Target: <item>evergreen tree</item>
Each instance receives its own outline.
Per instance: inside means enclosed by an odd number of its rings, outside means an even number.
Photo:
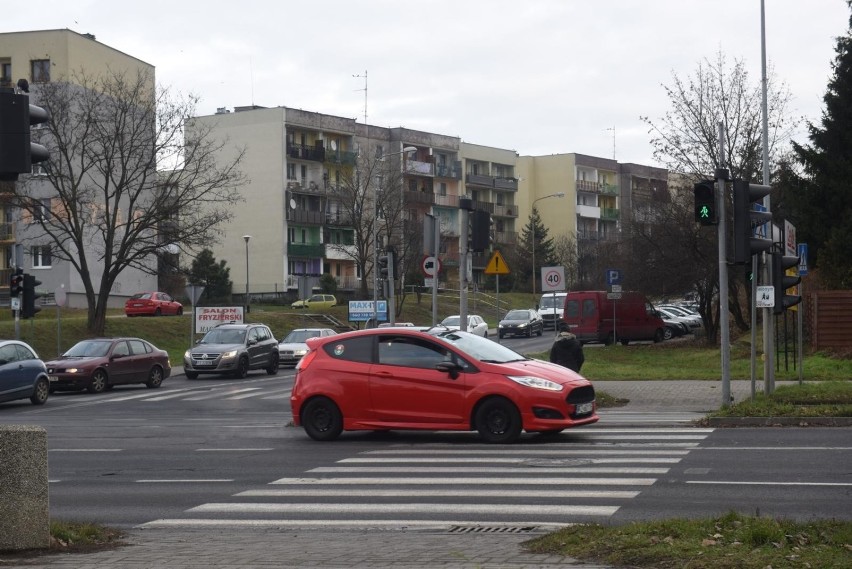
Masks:
[[[555,257],[554,241],[549,235],[549,231],[542,221],[537,209],[533,208],[528,222],[524,227],[521,234],[522,254],[523,258],[522,271],[525,279],[532,285],[532,278],[537,278],[540,267],[553,265]]]
[[[819,273],[824,287],[852,289],[852,257],[848,254],[852,235],[852,15],[846,35],[837,38],[836,56],[833,66],[834,74],[828,85],[824,99],[825,105],[820,126],[809,124],[810,145],[804,146],[794,143],[794,149],[804,170],[802,179],[786,188],[784,199],[789,208],[787,215],[796,226],[798,240],[809,244],[809,265],[820,269]],[[846,1],[852,10],[852,0]]]
[[[189,282],[205,286],[202,298],[208,301],[229,299],[233,285],[230,279],[230,270],[226,265],[226,261],[222,260],[217,263],[212,251],[204,248],[193,261],[189,272]]]

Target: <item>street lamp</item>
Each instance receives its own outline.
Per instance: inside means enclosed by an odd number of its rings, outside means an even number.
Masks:
[[[378,206],[379,188],[374,185],[374,213],[372,233],[372,241],[374,253],[373,258],[373,325],[377,327],[378,311],[378,246],[377,242],[378,238]],[[405,154],[417,151],[417,148],[412,146],[406,146],[401,151],[383,155],[378,157],[377,161],[384,161],[386,157]]]
[[[249,283],[249,255],[248,244],[251,237],[250,235],[242,235],[245,242],[246,266],[246,277],[245,300],[246,314],[250,311]]]
[[[536,264],[535,260],[536,242],[536,236],[535,232],[536,228],[535,224],[532,224],[532,270],[533,292],[533,299],[535,302],[536,292]],[[535,199],[532,203],[532,211],[536,211],[535,204],[539,201],[549,198],[562,198],[565,196],[565,192],[556,192],[558,193],[551,194]]]

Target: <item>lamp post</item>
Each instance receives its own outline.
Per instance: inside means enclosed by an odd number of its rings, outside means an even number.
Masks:
[[[535,235],[536,228],[535,224],[532,224],[532,270],[533,292],[533,301],[535,301],[536,293],[536,263],[535,259],[536,243],[536,233]],[[532,211],[536,211],[535,204],[539,201],[549,198],[563,198],[566,194],[563,192],[559,192],[551,194],[535,199],[532,203]]]
[[[373,258],[373,326],[378,326],[378,256],[378,212],[379,190],[378,186],[375,186],[374,197],[374,214],[372,232]],[[388,156],[393,156],[406,154],[417,151],[417,147],[407,146],[400,151],[384,155],[376,159],[383,162]]]
[[[249,283],[249,251],[248,246],[251,235],[242,235],[245,242],[246,266],[246,273],[245,304],[245,311],[247,314],[250,310]]]

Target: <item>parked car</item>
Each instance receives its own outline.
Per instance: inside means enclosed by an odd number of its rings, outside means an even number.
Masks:
[[[532,309],[516,309],[509,311],[503,319],[498,323],[498,334],[501,339],[505,336],[516,336],[521,335],[530,337],[534,334],[542,336],[544,327],[543,319],[537,311]]]
[[[675,319],[672,319],[666,316],[661,315],[664,324],[663,335],[663,339],[667,340],[687,334],[690,332],[689,328],[686,324]]]
[[[676,310],[675,307],[667,306],[657,306],[656,309],[661,315],[661,317],[676,320],[683,323],[691,330],[696,329],[701,327],[701,322],[700,318],[689,315],[688,313],[684,311]]]
[[[674,313],[674,315],[689,319],[688,326],[691,328],[701,328],[703,324],[701,317],[698,313],[688,308],[675,305],[666,304],[657,306],[658,309],[665,309],[667,312]]]
[[[411,322],[397,322],[393,323],[387,322],[383,322],[377,326],[381,328],[394,327],[413,327],[416,325]]]
[[[488,324],[480,315],[467,315],[467,331],[478,336],[488,337]],[[444,326],[450,329],[456,330],[460,330],[461,319],[460,315],[453,315],[445,318],[441,323]]]
[[[142,292],[132,296],[125,302],[125,313],[128,317],[143,316],[182,315],[183,311],[183,307],[181,303],[175,300],[169,295],[163,292]]]
[[[45,363],[38,356],[34,349],[26,343],[15,340],[0,340],[0,402],[29,398],[34,405],[43,405],[49,397],[50,385]]]
[[[163,381],[170,376],[171,368],[167,352],[142,339],[129,337],[119,338],[99,338],[80,341],[56,359],[46,362],[51,391],[60,390],[78,390],[84,388],[91,393],[98,393],[120,384],[144,383],[148,388],[159,388]]]
[[[566,296],[563,319],[571,331],[583,342],[602,342],[608,345],[617,340],[625,345],[634,340],[652,340],[657,343],[663,340],[665,327],[660,315],[644,295],[638,292],[618,292],[619,298],[611,298],[606,291],[571,291]]]
[[[308,350],[306,343],[307,338],[332,336],[338,334],[335,330],[328,328],[303,328],[292,330],[285,338],[280,341],[278,346],[279,356],[279,361],[281,365],[291,365],[295,366]]]
[[[538,311],[542,318],[545,328],[555,328],[562,319],[565,299],[567,292],[549,292],[542,294],[539,302]]]
[[[509,443],[517,440],[522,432],[557,433],[562,429],[597,422],[595,392],[591,383],[577,373],[556,364],[528,358],[497,343],[469,333],[436,327],[427,332],[411,328],[367,329],[307,341],[309,352],[299,362],[291,395],[291,408],[295,424],[304,428],[309,437],[319,441],[334,440],[345,430],[381,430],[402,429],[478,431],[482,439],[491,443]]]
[[[279,356],[278,343],[267,325],[256,324],[222,324],[208,331],[198,343],[184,353],[184,369],[187,379],[195,379],[201,374],[227,374],[237,378],[245,378],[250,370],[263,369],[271,376],[279,371]]]
[[[329,308],[337,305],[337,300],[335,296],[330,294],[316,294],[304,300],[299,300],[291,304],[291,308],[309,308],[313,309],[322,308]]]

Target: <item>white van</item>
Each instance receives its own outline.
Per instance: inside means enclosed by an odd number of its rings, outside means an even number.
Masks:
[[[544,329],[551,328],[563,318],[564,304],[567,292],[551,292],[542,294],[538,307],[538,310],[544,322]]]

